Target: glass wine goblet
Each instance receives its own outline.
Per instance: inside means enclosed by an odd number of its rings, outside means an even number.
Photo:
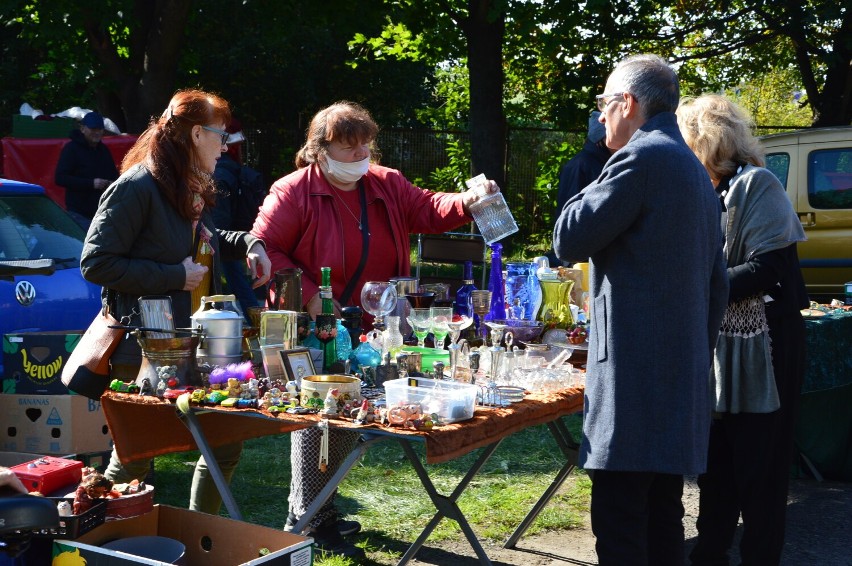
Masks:
[[[473,322],[473,318],[465,315],[458,315],[453,317],[452,316],[448,324],[450,335],[451,345],[455,346],[456,345],[461,334],[461,331],[467,329]]]
[[[419,347],[425,347],[425,339],[431,328],[431,313],[429,308],[412,308],[408,317],[407,320],[412,328],[414,333],[417,338]]]
[[[395,283],[384,281],[368,281],[361,290],[361,305],[364,310],[374,316],[373,328],[383,330],[384,326],[382,318],[392,312],[396,306],[397,300],[397,293]]]
[[[476,315],[476,325],[475,329],[478,334],[482,328],[482,333],[483,343],[487,343],[487,330],[482,327],[482,318],[490,311],[492,292],[489,290],[471,290],[471,296],[474,314]]]
[[[452,319],[453,313],[452,307],[430,307],[431,328],[435,342],[435,348],[443,349],[446,337],[450,330],[449,323]]]
[[[504,322],[492,321],[485,321],[484,326],[488,328],[490,331],[492,347],[500,346],[501,342],[502,342],[504,330],[508,327]]]

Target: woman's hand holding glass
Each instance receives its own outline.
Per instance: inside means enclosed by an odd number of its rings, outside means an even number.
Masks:
[[[449,324],[452,319],[453,311],[452,307],[430,307],[431,329],[434,336],[435,344],[435,348],[444,349],[444,342],[450,329]]]

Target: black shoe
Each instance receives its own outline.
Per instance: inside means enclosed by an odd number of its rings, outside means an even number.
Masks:
[[[339,533],[343,536],[351,536],[356,534],[360,532],[362,528],[361,524],[359,522],[352,520],[346,520],[341,518],[337,520],[335,525]]]
[[[360,532],[362,528],[360,522],[338,518],[336,522],[334,523],[339,533],[343,536],[351,536]],[[292,531],[298,519],[293,514],[289,514],[285,524],[285,531]]]
[[[314,545],[323,552],[341,556],[358,560],[364,559],[366,555],[364,550],[345,540],[341,534],[337,529],[337,523],[330,524],[307,530],[306,535],[314,539]]]

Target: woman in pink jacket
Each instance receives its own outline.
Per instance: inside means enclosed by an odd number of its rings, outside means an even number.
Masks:
[[[313,318],[322,310],[319,295],[320,267],[330,266],[335,307],[360,304],[360,291],[366,281],[410,275],[409,233],[442,233],[471,221],[468,208],[478,198],[474,192],[436,193],[415,187],[400,172],[371,162],[378,127],[366,110],[355,103],[339,102],[319,111],[311,121],[305,144],[296,155],[297,170],[275,182],[260,211],[252,232],[265,242],[273,271],[296,267],[302,270],[302,293],[305,309]],[[287,523],[291,529],[357,442],[358,433],[331,430],[329,468],[324,474],[317,470],[320,432],[314,428],[292,433],[290,512]],[[342,538],[361,530],[357,521],[340,521],[332,497],[310,522],[308,532],[323,550],[357,559],[365,552]],[[488,191],[497,192],[500,188],[491,180]]]

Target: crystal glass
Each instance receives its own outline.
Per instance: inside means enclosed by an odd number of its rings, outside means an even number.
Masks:
[[[502,341],[503,337],[503,333],[507,326],[506,324],[493,321],[485,321],[484,325],[490,330],[492,346],[499,346]]]
[[[408,322],[411,326],[415,335],[417,338],[419,347],[425,347],[425,339],[431,329],[431,313],[429,308],[412,308],[408,317]]]
[[[361,305],[363,309],[374,316],[373,327],[377,329],[383,329],[382,317],[386,316],[394,310],[397,302],[397,293],[395,283],[384,281],[368,281],[361,290]]]
[[[452,307],[430,307],[431,329],[435,339],[435,348],[443,349],[446,337],[450,329],[448,324],[452,321],[453,313]]]
[[[476,330],[479,334],[483,317],[490,311],[490,307],[492,295],[491,290],[472,290],[471,295],[474,313],[476,316]],[[487,332],[484,328],[482,333],[483,341],[485,341]]]
[[[455,315],[448,323],[449,331],[452,345],[455,345],[458,341],[462,330],[464,330],[469,327],[473,322],[472,317],[461,315]]]

